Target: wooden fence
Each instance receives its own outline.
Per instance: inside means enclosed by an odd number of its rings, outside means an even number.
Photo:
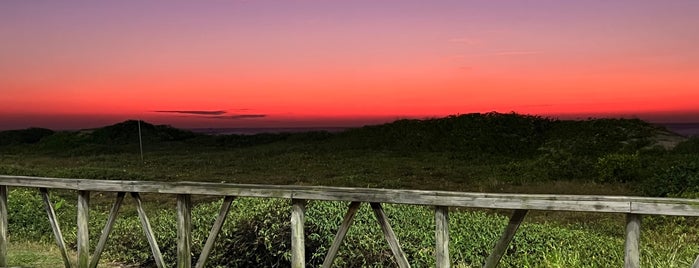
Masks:
[[[304,214],[306,200],[349,201],[350,205],[321,267],[330,267],[361,203],[369,203],[399,267],[411,267],[394,233],[382,207],[382,203],[435,206],[435,250],[436,266],[440,268],[450,267],[449,246],[449,207],[464,207],[514,210],[509,222],[492,252],[486,259],[484,267],[496,267],[529,210],[626,213],[625,267],[639,267],[639,240],[642,215],[699,216],[699,200],[687,199],[614,196],[519,194],[501,194],[435,191],[336,187],[259,185],[222,183],[92,180],[0,175],[0,266],[6,266],[8,213],[7,202],[7,186],[39,188],[51,226],[66,267],[71,267],[60,227],[49,197],[48,189],[64,189],[77,191],[77,267],[96,267],[103,251],[122,202],[127,192],[135,199],[138,214],[157,267],[164,267],[163,258],[142,204],[140,193],[177,194],[177,267],[191,267],[191,195],[207,195],[222,196],[224,201],[195,266],[203,268],[235,197],[286,198],[292,200],[291,221],[292,268],[305,267],[304,236]],[[88,219],[90,191],[116,193],[116,199],[110,211],[108,219],[93,253],[89,253]],[[699,268],[699,256],[692,267]]]

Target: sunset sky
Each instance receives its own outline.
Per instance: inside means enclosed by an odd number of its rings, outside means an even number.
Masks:
[[[403,118],[420,118],[489,111],[525,113],[570,118],[621,116],[673,122],[699,122],[699,1],[594,1],[436,1],[40,1],[0,0],[0,130],[36,126],[63,129],[96,127],[134,118],[179,127],[265,127],[350,126],[383,122]]]

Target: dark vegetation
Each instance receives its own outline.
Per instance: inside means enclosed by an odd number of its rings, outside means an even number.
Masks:
[[[627,195],[638,195],[697,198],[699,191],[699,137],[685,138],[674,135],[662,128],[640,120],[620,119],[596,119],[569,121],[514,114],[487,113],[462,115],[423,120],[401,120],[388,124],[351,129],[340,133],[318,132],[212,136],[141,122],[146,162],[140,162],[137,120],[97,129],[71,132],[33,129],[0,132],[0,174],[29,175],[96,179],[155,180],[180,180],[272,184],[294,184],[500,192]],[[559,213],[553,219],[546,213],[534,213],[522,232],[518,234],[504,261],[507,267],[539,266],[580,267],[620,266],[623,259],[623,219],[619,216],[584,215]],[[223,267],[287,266],[289,259],[288,201],[245,199],[236,202],[210,264]],[[696,253],[690,245],[699,242],[696,221],[682,218],[649,217],[645,223],[644,265],[659,267],[690,264]],[[451,220],[454,261],[459,264],[477,266],[489,251],[507,220],[496,212],[458,211]],[[419,267],[432,265],[433,219],[428,207],[388,206],[388,213],[407,254]],[[382,267],[392,264],[389,251],[367,208],[363,208],[342,249],[337,264],[343,267],[373,266]],[[311,266],[319,266],[347,205],[343,203],[310,202],[307,219],[308,260]],[[42,216],[40,200],[33,192],[14,190],[11,199],[10,236],[33,240],[51,240],[50,229]],[[145,239],[133,237],[141,231],[133,210],[126,209],[113,234],[108,258],[129,263],[152,264]],[[171,199],[149,207],[163,252],[174,258],[176,233]],[[205,197],[195,209],[195,245],[202,244],[218,208]],[[60,193],[54,197],[64,222],[74,222],[74,196]],[[103,206],[104,213],[92,213],[92,230],[99,230],[106,217],[110,199],[94,198],[97,206]],[[658,141],[658,136],[671,136],[677,146],[665,148]]]

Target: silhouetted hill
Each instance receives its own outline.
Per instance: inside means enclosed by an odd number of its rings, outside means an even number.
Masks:
[[[511,156],[544,154],[551,153],[596,156],[612,152],[633,152],[654,144],[653,138],[660,131],[666,130],[637,119],[594,119],[579,121],[550,119],[538,116],[498,113],[454,115],[442,118],[400,120],[390,123],[351,129],[337,133],[319,131],[303,133],[264,133],[253,135],[204,135],[163,125],[154,125],[141,121],[141,130],[144,143],[151,148],[161,146],[179,146],[229,148],[246,147],[281,142],[294,145],[295,150],[381,150],[407,152],[443,151],[475,156],[482,155],[498,155]],[[114,125],[88,130],[55,132],[44,129],[34,129],[0,132],[0,145],[36,143],[37,148],[57,152],[63,151],[101,153],[131,151],[138,143],[138,121],[129,120]]]
[[[0,132],[0,145],[27,144],[32,144],[38,142],[45,137],[52,135],[55,132],[49,129],[39,128],[28,128],[30,129],[18,130],[12,130],[4,131]]]
[[[89,142],[104,144],[119,144],[138,143],[139,139],[139,125],[137,120],[128,120],[123,122],[113,125],[95,129],[86,135]],[[180,141],[196,137],[196,134],[190,131],[178,129],[165,125],[155,125],[141,121],[140,125],[141,135],[144,141],[152,142],[173,141]]]
[[[508,155],[515,154],[531,154],[552,149],[568,151],[575,154],[596,155],[623,150],[636,150],[651,144],[658,127],[637,119],[593,119],[581,121],[561,120],[528,115],[493,113],[469,114],[422,120],[401,120],[382,125],[368,126],[339,133],[336,138],[337,145],[354,148],[375,148],[389,150],[416,151],[451,151],[468,153]]]
[[[545,131],[551,128],[552,120],[536,116],[512,114],[489,113],[485,114],[470,114],[423,120],[401,120],[382,125],[370,126],[354,129],[338,134],[338,139],[344,139],[347,145],[352,147],[385,149],[390,150],[446,151],[475,151],[487,153],[501,153],[528,152],[535,151],[545,139]]]
[[[139,145],[139,133],[138,120],[129,120],[116,124],[100,128],[75,131],[60,131],[56,132],[47,129],[33,128],[22,130],[0,131],[0,146],[10,146],[13,151],[21,151],[25,146],[32,145],[31,150],[38,152],[44,151],[53,153],[74,155],[84,153],[93,154],[127,152],[133,152],[133,147]],[[155,148],[167,142],[176,142],[185,141],[200,136],[190,131],[183,130],[164,125],[154,125],[141,121],[141,133],[144,143],[151,148]]]

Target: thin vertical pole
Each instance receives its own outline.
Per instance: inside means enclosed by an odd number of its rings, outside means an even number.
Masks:
[[[435,250],[436,256],[436,268],[449,268],[451,263],[450,264],[449,249],[449,219],[448,215],[449,211],[447,206],[435,206],[435,226],[436,238],[435,236],[436,246]]]
[[[87,268],[89,264],[89,229],[88,225],[89,219],[89,207],[90,191],[78,191],[77,216],[77,249],[78,257],[77,266],[81,268]]]
[[[140,154],[142,162],[144,162],[143,149],[142,137],[141,128],[141,121],[139,118],[138,123],[138,130],[139,138]]]
[[[306,201],[299,199],[292,199],[291,231],[292,257],[291,268],[304,268],[305,266],[304,224],[305,218],[305,207]]]
[[[7,267],[7,236],[8,218],[7,195],[7,186],[1,184],[0,189],[0,267]]]
[[[179,194],[177,197],[177,259],[177,268],[191,268],[191,195],[187,194]]]
[[[626,214],[626,229],[625,252],[625,268],[639,268],[640,266],[639,242],[640,238],[641,215],[637,214]]]

